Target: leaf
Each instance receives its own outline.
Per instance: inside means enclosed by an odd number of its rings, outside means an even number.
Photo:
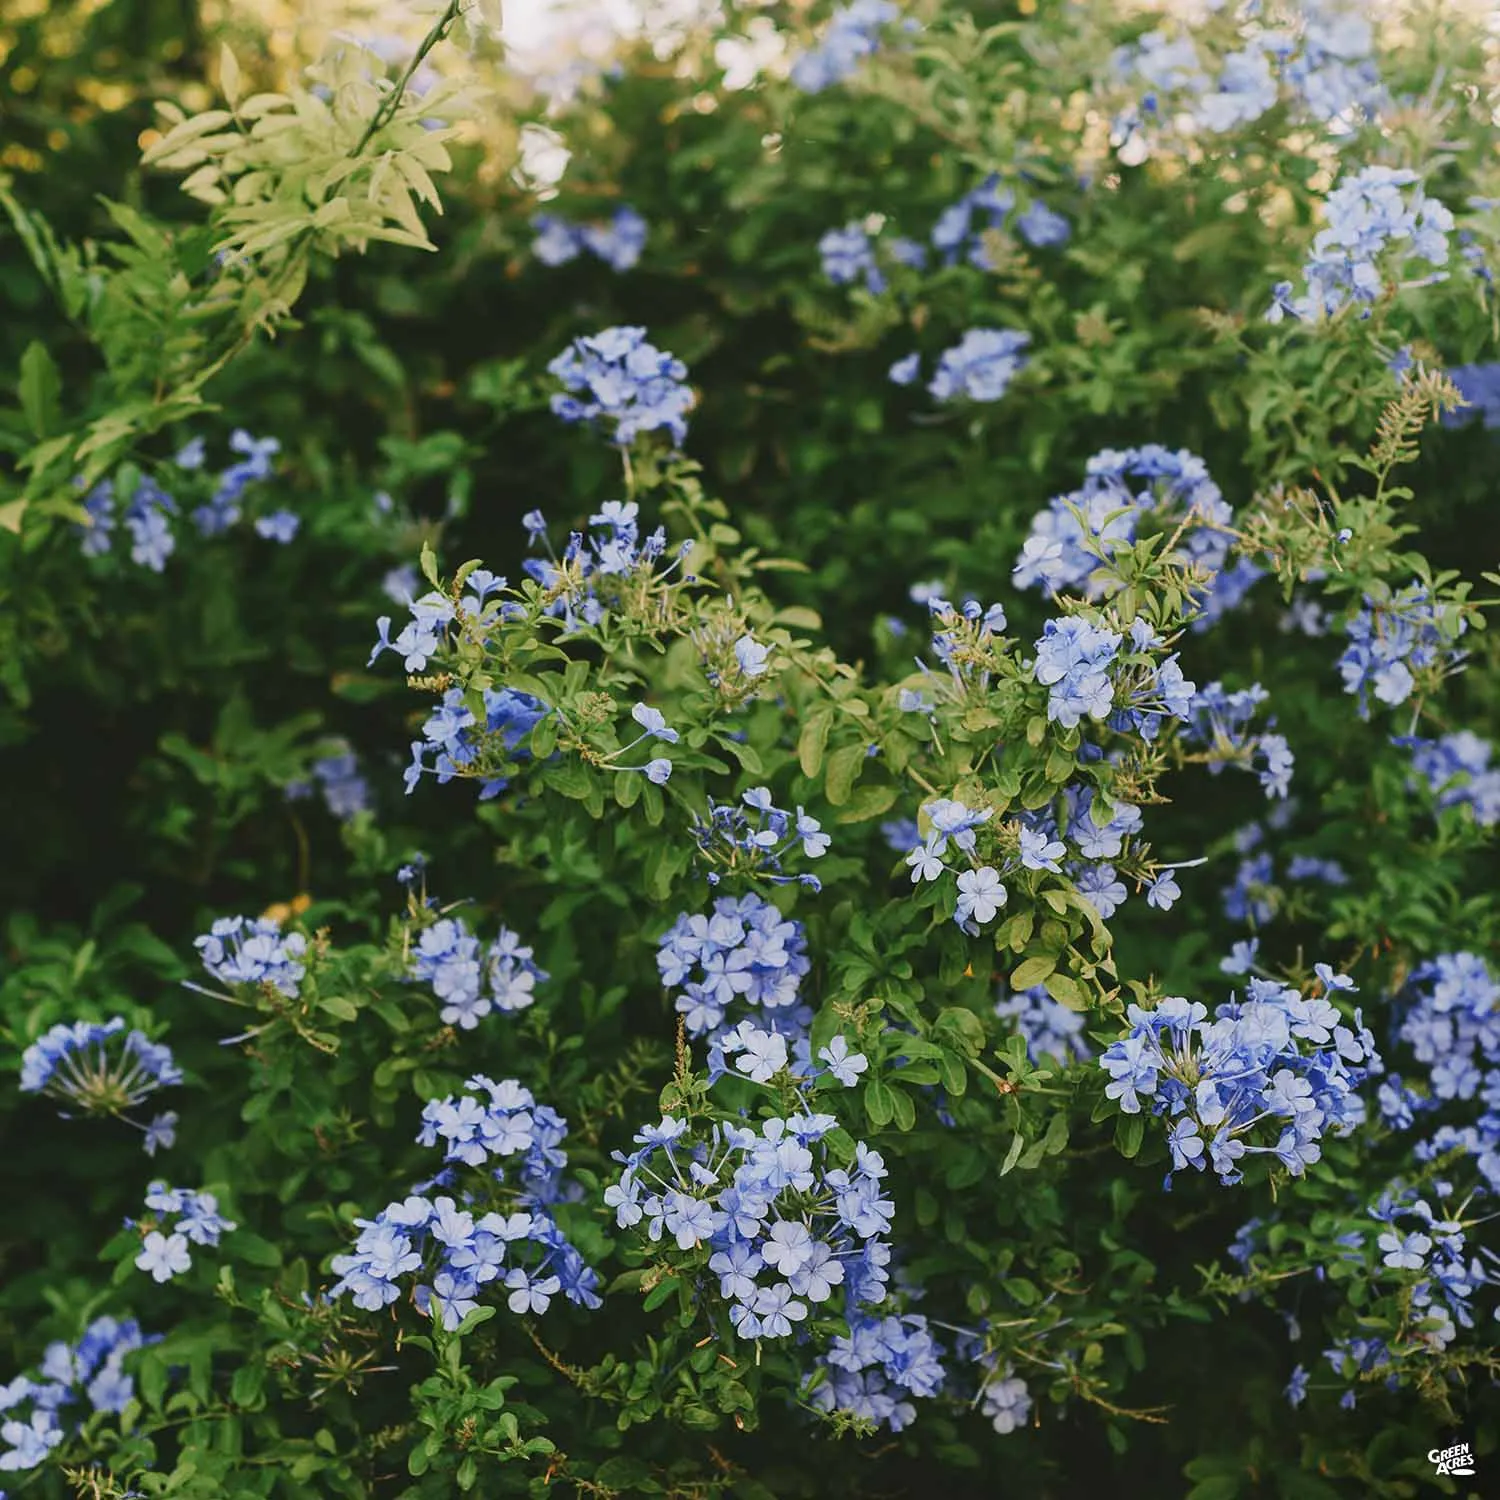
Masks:
[[[232,108],[237,107],[241,94],[241,75],[239,66],[231,49],[227,43],[222,45],[220,56],[220,90]]]
[[[1121,1115],[1117,1123],[1115,1135],[1116,1144],[1122,1156],[1128,1159],[1136,1157],[1144,1138],[1145,1120],[1141,1113],[1131,1115]]]
[[[226,1247],[231,1247],[236,1257],[253,1265],[271,1268],[282,1265],[282,1256],[278,1247],[265,1238],[248,1231],[236,1230],[226,1237]]]
[[[827,741],[834,714],[832,708],[824,706],[814,711],[804,723],[798,742],[798,759],[803,774],[810,779],[817,776],[823,764]]]
[[[1056,958],[1047,956],[1037,955],[1026,959],[1010,974],[1010,985],[1017,991],[1028,989],[1046,980],[1056,970]]]
[[[20,366],[19,395],[23,413],[31,432],[38,438],[45,438],[60,416],[61,379],[55,363],[43,344],[33,340],[21,355]]]
[[[1025,1146],[1025,1142],[1021,1132],[1017,1131],[1013,1137],[1011,1145],[1003,1162],[1000,1171],[1001,1176],[1006,1175],[1014,1169],[1020,1157]]]
[[[1054,972],[1045,978],[1044,983],[1048,994],[1056,1001],[1074,1011],[1086,1011],[1088,1007],[1088,994],[1078,981],[1066,975]]]
[[[863,786],[855,790],[845,806],[840,810],[837,820],[840,824],[851,824],[869,820],[887,811],[897,799],[896,787],[887,786]]]
[[[892,1090],[884,1081],[878,1078],[872,1078],[866,1085],[864,1091],[864,1101],[866,1112],[871,1124],[877,1128],[883,1127],[891,1122],[895,1115],[896,1106]]]
[[[866,747],[862,742],[837,749],[828,759],[825,783],[825,794],[831,805],[841,807],[848,801],[852,788],[866,759]]]
[[[25,497],[0,505],[0,528],[18,535],[21,530],[22,520],[30,502]]]

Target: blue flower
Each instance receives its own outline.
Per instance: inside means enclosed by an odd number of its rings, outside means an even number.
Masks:
[[[291,542],[296,535],[301,523],[300,518],[294,513],[286,509],[278,509],[270,514],[257,518],[253,528],[260,537],[284,544]]]
[[[857,71],[860,61],[879,49],[881,29],[898,18],[901,11],[889,0],[855,0],[834,12],[818,46],[803,53],[795,59],[790,71],[791,82],[804,93],[815,94],[850,77]]]
[[[1029,828],[1023,827],[1019,835],[1019,845],[1021,864],[1026,868],[1038,871],[1061,873],[1061,868],[1058,862],[1066,853],[1066,846],[1061,842],[1051,838],[1047,833]]]
[[[1034,202],[1017,218],[1016,227],[1023,238],[1035,248],[1055,247],[1067,243],[1071,233],[1071,227],[1067,218],[1039,202]]]
[[[767,662],[771,648],[756,641],[753,636],[746,634],[734,642],[734,656],[741,672],[746,678],[752,678],[762,675],[767,669]]]
[[[914,352],[903,357],[891,365],[888,372],[888,377],[891,382],[901,386],[912,385],[920,376],[920,355]]]
[[[1117,654],[1122,639],[1118,634],[1076,616],[1048,622],[1036,644],[1037,656],[1034,671],[1037,682],[1050,688],[1047,717],[1065,728],[1075,727],[1085,716],[1099,721],[1107,717],[1112,709],[1114,687],[1107,670]]]
[[[981,926],[993,920],[999,909],[1007,902],[1007,892],[996,870],[988,865],[960,873],[957,883],[959,894],[954,920],[962,926],[972,922]]]
[[[867,233],[857,221],[841,229],[829,230],[819,239],[818,248],[824,274],[833,285],[849,285],[862,280],[871,293],[878,294],[885,289],[886,281],[877,264],[874,250]]]
[[[1027,360],[1023,352],[1030,342],[1030,334],[1011,330],[976,328],[965,333],[959,344],[940,354],[937,371],[928,385],[929,393],[940,402],[964,399],[979,402],[993,402],[1003,397],[1016,375],[1025,367]]]
[[[829,1072],[845,1087],[853,1087],[857,1085],[860,1076],[868,1067],[868,1060],[863,1054],[851,1051],[844,1037],[836,1035],[829,1043],[820,1049],[817,1056],[828,1065]]]
[[[613,442],[625,448],[646,432],[665,429],[676,446],[686,440],[686,416],[695,401],[691,390],[684,382],[688,371],[681,361],[646,341],[644,327],[615,327],[577,339],[547,366],[570,394],[554,394],[551,409],[567,422],[610,423]]]

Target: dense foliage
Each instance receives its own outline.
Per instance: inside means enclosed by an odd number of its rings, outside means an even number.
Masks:
[[[538,91],[505,65],[496,4],[412,0],[403,37],[328,28],[315,57],[290,56],[232,10],[73,0],[2,18],[0,496],[0,1139],[10,1211],[0,1227],[0,1478],[13,1497],[793,1496],[1089,1494],[1104,1482],[1207,1500],[1468,1493],[1499,1462],[1500,1154],[1500,663],[1484,617],[1500,584],[1494,478],[1500,417],[1500,39],[1479,6],[1322,0],[728,5]]]

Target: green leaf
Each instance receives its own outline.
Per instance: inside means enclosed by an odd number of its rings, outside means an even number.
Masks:
[[[851,824],[869,820],[888,811],[897,799],[896,787],[887,786],[862,786],[856,789],[838,815],[837,821],[841,824]]]
[[[834,712],[831,707],[825,706],[814,711],[803,725],[798,742],[798,759],[803,774],[810,779],[816,778],[823,764],[829,732],[834,718]]]
[[[1001,1176],[1007,1175],[1015,1168],[1025,1147],[1024,1138],[1019,1129],[1014,1135],[1009,1149],[1003,1162],[1000,1171]]]
[[[225,1242],[226,1248],[231,1248],[235,1257],[251,1264],[270,1268],[280,1266],[282,1262],[281,1252],[277,1246],[265,1238],[246,1230],[236,1230],[227,1236]]]
[[[1044,984],[1049,995],[1063,1005],[1074,1011],[1087,1011],[1089,1002],[1088,993],[1080,983],[1069,976],[1055,972],[1045,977]]]
[[[839,748],[828,757],[825,784],[825,794],[830,804],[839,808],[846,803],[867,757],[864,743],[857,743]]]
[[[1140,1114],[1121,1114],[1116,1125],[1115,1139],[1118,1150],[1127,1159],[1134,1158],[1139,1151],[1144,1138],[1145,1128],[1145,1117]]]
[[[1017,991],[1028,989],[1043,982],[1055,971],[1057,962],[1055,957],[1039,955],[1024,960],[1010,975],[1010,985]]]
[[[60,419],[61,378],[55,364],[45,346],[38,341],[32,341],[23,352],[20,362],[19,396],[23,413],[31,432],[38,438],[45,438]]]
[[[877,1128],[883,1127],[891,1122],[894,1117],[896,1108],[893,1091],[881,1078],[872,1078],[865,1086],[863,1098],[866,1111],[871,1124]]]

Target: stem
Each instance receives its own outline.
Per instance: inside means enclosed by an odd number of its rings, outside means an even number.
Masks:
[[[461,0],[450,0],[448,6],[423,39],[406,68],[392,90],[382,102],[359,139],[348,155],[351,159],[359,157],[376,134],[387,123],[399,107],[411,80],[426,57],[445,36],[461,11]]]

